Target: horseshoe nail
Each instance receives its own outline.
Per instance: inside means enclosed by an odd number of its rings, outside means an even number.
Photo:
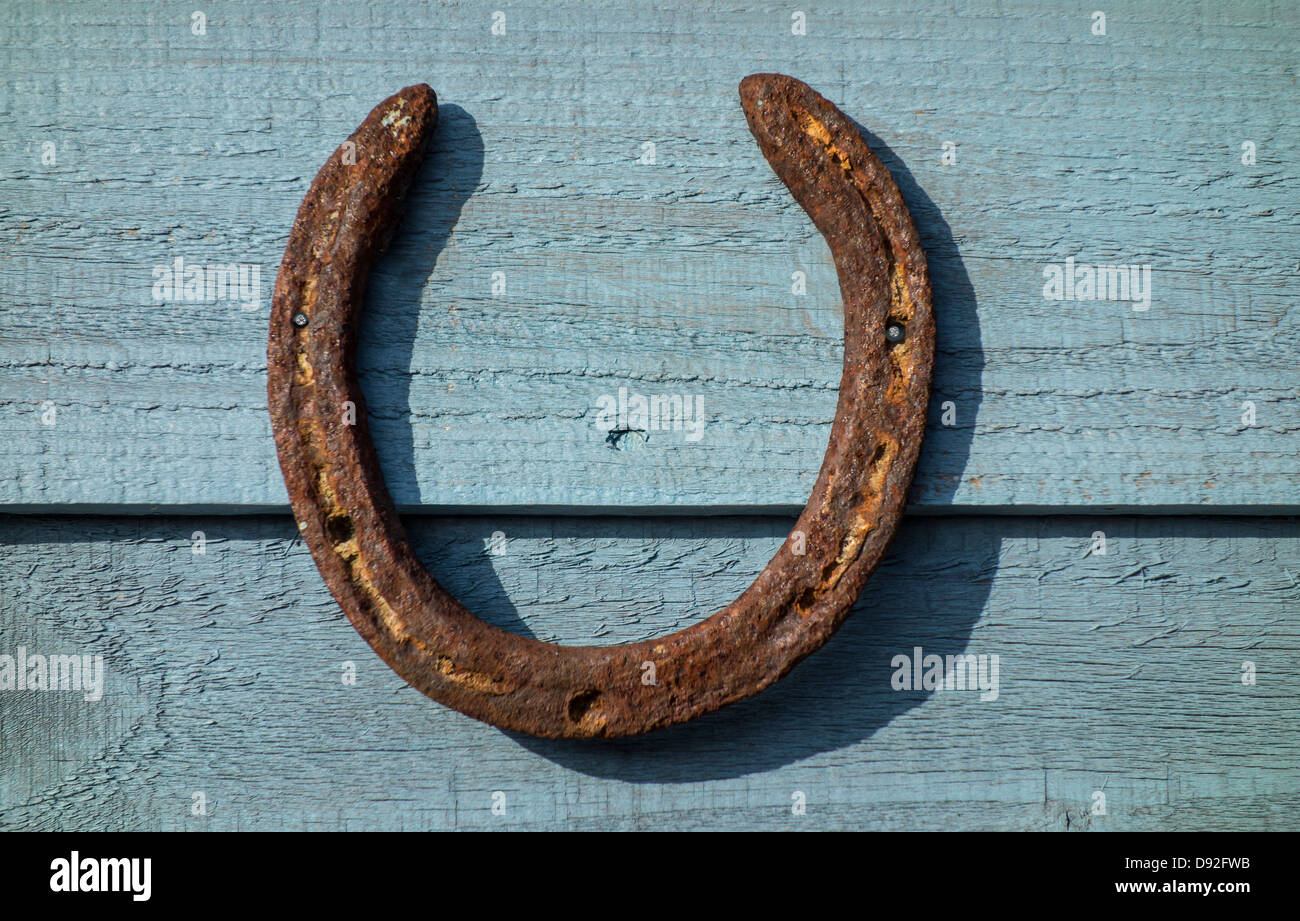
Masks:
[[[751,131],[776,174],[826,238],[838,270],[844,311],[844,362],[837,409],[820,475],[793,532],[751,586],[726,607],[684,630],[652,640],[608,647],[560,646],[517,635],[482,622],[436,582],[415,556],[386,488],[368,427],[353,361],[368,269],[397,221],[398,208],[437,124],[437,98],[426,84],[409,87],[383,101],[318,172],[298,212],[275,286],[268,350],[268,402],[278,454],[295,518],[327,586],[357,631],[403,679],[433,699],[500,728],[546,737],[613,737],[639,734],[703,715],[764,689],[825,643],[845,618],[895,533],[918,457],[929,397],[934,331],[927,266],[915,228],[894,181],[849,120],[810,87],[788,76],[756,73],[740,83],[740,100]],[[909,330],[904,342],[888,343],[885,331],[891,322]],[[356,407],[355,424],[343,424],[341,409],[348,400]],[[313,320],[300,330],[290,320],[301,314]]]

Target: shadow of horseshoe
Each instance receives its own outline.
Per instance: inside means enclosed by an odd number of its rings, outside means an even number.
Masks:
[[[598,741],[542,739],[504,731],[520,745],[557,764],[588,775],[640,783],[676,783],[732,777],[771,769],[861,742],[927,698],[930,692],[892,690],[890,659],[917,646],[941,655],[962,653],[984,606],[996,566],[998,542],[991,534],[942,517],[912,514],[902,523],[892,549],[838,634],[776,686],[713,714],[642,737]],[[357,359],[385,477],[396,497],[419,497],[410,401],[411,373],[421,294],[468,198],[481,182],[484,146],[472,116],[457,106],[445,105],[430,159],[412,187],[402,231],[392,249],[375,264]],[[930,501],[951,499],[968,459],[980,397],[983,360],[974,292],[946,220],[893,151],[860,125],[856,125],[875,153],[889,167],[918,228],[930,267],[938,332],[934,385],[926,438],[918,468],[919,486]],[[484,621],[531,636],[485,554],[434,552],[434,537],[416,516],[407,516],[418,555],[447,589],[468,601]],[[660,529],[694,538],[718,530],[762,534],[788,531],[792,518],[739,516],[733,521],[661,519]],[[631,540],[643,532],[644,522],[563,518],[567,530]],[[562,516],[522,519],[513,529],[551,528]],[[941,426],[942,403],[951,398],[957,406],[957,425]],[[923,584],[942,588],[918,598],[915,585],[936,566],[947,578],[932,572]],[[408,373],[375,375],[378,369],[408,368]]]

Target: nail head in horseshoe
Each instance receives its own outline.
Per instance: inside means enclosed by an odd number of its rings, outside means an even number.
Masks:
[[[762,154],[828,242],[837,269],[844,309],[844,356],[838,403],[827,450],[810,498],[788,539],[751,585],[725,608],[681,631],[642,642],[602,647],[555,645],[507,632],[479,620],[429,574],[412,550],[384,482],[368,428],[354,357],[368,269],[398,222],[399,206],[437,125],[437,99],[427,84],[409,87],[381,102],[318,172],[298,212],[275,284],[268,350],[268,400],[278,455],[299,529],[332,594],[357,631],[404,680],[433,699],[500,728],[546,737],[614,737],[634,735],[692,719],[762,691],[826,642],[843,621],[887,548],[901,517],[923,437],[933,358],[934,325],[927,265],[913,222],[893,179],[848,118],[809,86],[786,75],[754,74],[740,83],[740,103]],[[892,342],[894,325],[908,333]],[[643,682],[652,662],[655,683]]]

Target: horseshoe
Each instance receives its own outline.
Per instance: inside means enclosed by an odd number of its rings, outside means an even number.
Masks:
[[[844,308],[844,361],[837,408],[827,450],[814,489],[790,536],[755,580],[735,601],[689,628],[651,640],[607,647],[560,646],[517,635],[482,622],[434,580],[412,551],[384,482],[368,426],[353,361],[368,269],[396,226],[400,204],[437,124],[437,97],[426,84],[409,87],[381,102],[319,171],[299,209],[275,285],[268,348],[268,403],[279,458],[297,525],[328,587],[356,630],[400,677],[436,701],[498,727],[545,737],[620,737],[687,721],[754,694],[778,680],[828,639],[843,621],[895,534],[920,450],[929,398],[934,332],[928,267],[912,220],[892,177],[847,117],[807,85],[786,75],[754,74],[740,83],[740,99],[750,130],[773,169],[826,238],[836,265]]]

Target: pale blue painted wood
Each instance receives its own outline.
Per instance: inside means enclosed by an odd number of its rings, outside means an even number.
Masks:
[[[1089,10],[1061,4],[823,4],[808,12],[808,35],[790,35],[790,5],[510,4],[504,37],[490,34],[492,3],[257,3],[209,8],[206,36],[191,35],[189,10],[151,3],[22,3],[0,9],[0,465],[0,508],[41,514],[0,517],[0,655],[27,648],[103,653],[108,669],[106,698],[0,692],[0,828],[1295,828],[1300,789],[1296,704],[1300,525],[1265,513],[1297,508],[1296,205],[1295,12],[1285,4],[1140,3],[1110,11],[1107,37],[1089,34]],[[341,618],[286,517],[131,517],[189,507],[248,513],[285,504],[264,407],[266,298],[296,206],[320,161],[383,94],[421,79],[438,89],[445,119],[404,228],[374,277],[360,363],[388,484],[405,507],[683,513],[678,518],[484,517],[411,521],[417,545],[439,578],[490,622],[557,641],[614,643],[694,623],[743,590],[783,538],[789,518],[692,515],[802,505],[819,463],[835,401],[841,331],[827,248],[760,159],[734,100],[737,80],[763,68],[790,72],[816,85],[862,124],[899,179],[930,255],[941,331],[935,400],[913,508],[1020,514],[910,518],[844,631],[773,690],[714,717],[636,742],[578,746],[509,736],[441,708],[402,685]],[[619,388],[703,396],[710,421],[699,443],[668,433],[614,451],[592,424],[597,398]],[[1145,314],[1112,302],[1045,302],[1041,267],[1067,259],[1153,264],[1156,298]],[[151,269],[175,258],[261,267],[260,309],[154,303]],[[1000,698],[891,691],[889,659],[918,645],[928,652],[1001,655]],[[509,538],[504,557],[481,552],[495,530]],[[209,816],[188,816],[194,791],[209,795]],[[1096,512],[1072,517],[1024,517],[1054,507]],[[790,294],[792,271],[807,272],[808,295]],[[808,816],[790,815],[793,792],[807,794]],[[1105,557],[1087,552],[1096,530],[1109,538]],[[1241,164],[1241,141],[1257,143],[1257,164]],[[355,688],[339,681],[343,661],[358,666]],[[656,143],[656,164],[637,163],[644,141]],[[507,793],[507,815],[489,811],[495,790]],[[492,271],[506,273],[507,293],[491,295]],[[203,557],[189,552],[195,530],[209,538]],[[81,508],[109,517],[44,517]]]
[[[376,271],[360,364],[391,491],[402,506],[702,510],[801,506],[818,469],[835,403],[841,333],[835,280],[826,246],[771,174],[745,129],[734,88],[745,73],[772,68],[806,78],[872,131],[917,219],[932,264],[941,337],[930,432],[913,499],[918,507],[1294,509],[1298,492],[1296,318],[1297,145],[1295,62],[1300,26],[1290,5],[1144,2],[1109,11],[1107,36],[1091,35],[1089,10],[1067,4],[818,4],[803,36],[791,35],[791,4],[748,4],[714,12],[685,0],[626,10],[590,3],[511,3],[504,36],[491,34],[493,3],[259,3],[209,8],[205,36],[191,34],[190,10],[149,3],[23,3],[0,12],[6,79],[1,82],[0,339],[0,504],[10,509],[284,508],[285,499],[265,412],[265,320],[272,281],[294,212],[317,166],[380,97],[411,81],[430,81],[444,102],[445,121],[394,250]],[[702,397],[709,422],[700,441],[657,432],[637,450],[614,451],[593,423],[598,399],[619,389]],[[251,263],[261,268],[260,306],[155,304],[152,269],[180,256],[192,263]],[[1066,260],[1152,265],[1153,305],[1044,301],[1042,267]],[[791,272],[807,273],[808,295],[791,294]],[[1257,144],[1257,163],[1242,165],[1242,141]],[[638,162],[647,141],[656,144],[654,166]],[[506,294],[491,295],[495,271],[505,272]],[[956,164],[941,163],[944,143],[956,144]],[[942,402],[953,401],[954,425],[942,424]],[[1256,424],[1242,425],[1245,402],[1255,403]]]
[[[111,519],[0,517],[0,655],[15,649],[105,656],[105,694],[96,704],[73,692],[0,693],[0,828],[696,828],[1296,829],[1300,794],[1300,639],[1294,612],[1300,581],[1300,525],[1295,518],[938,517],[911,519],[840,633],[778,685],[719,714],[638,740],[600,743],[547,742],[506,734],[441,707],[404,685],[368,648],[337,610],[288,517]],[[728,602],[752,579],[785,536],[791,519],[546,519],[491,517],[408,520],[418,553],[476,613],[503,627],[568,642],[624,642],[680,627]],[[1000,656],[997,700],[969,691],[894,691],[892,659],[920,646],[925,654]],[[208,817],[188,815],[193,792],[208,796]],[[506,537],[504,555],[488,555],[484,544],[497,530]],[[1088,553],[1097,529],[1107,533],[1106,556]],[[492,794],[506,792],[506,816],[492,815]],[[806,794],[807,816],[790,813],[795,791]],[[193,532],[206,533],[205,555],[192,554]],[[356,663],[356,685],[342,683],[344,662]],[[1244,662],[1255,664],[1257,684],[1242,684]],[[1106,794],[1106,815],[1092,815],[1097,790]]]

